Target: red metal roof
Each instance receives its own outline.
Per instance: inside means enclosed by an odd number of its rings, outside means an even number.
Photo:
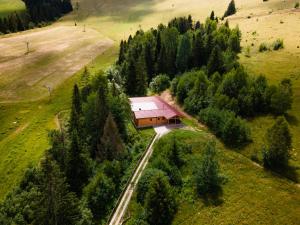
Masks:
[[[161,117],[165,117],[166,119],[170,119],[175,117],[176,116],[182,116],[182,114],[163,100],[158,96],[152,96],[150,97],[139,97],[131,98],[129,99],[131,103],[131,108],[134,114],[136,119],[149,118]]]

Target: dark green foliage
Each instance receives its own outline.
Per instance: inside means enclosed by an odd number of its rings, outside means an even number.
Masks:
[[[104,160],[108,160],[119,159],[123,156],[125,155],[125,147],[121,138],[117,127],[111,114],[109,114],[106,120],[104,128],[103,134],[100,141],[98,146],[97,147],[98,150],[96,154],[97,154],[97,158],[102,161]]]
[[[115,190],[115,185],[110,178],[99,172],[87,186],[84,190],[84,196],[83,198],[87,205],[93,213],[95,219],[98,220],[104,216],[107,212],[107,211],[110,207],[114,196],[113,194]]]
[[[185,72],[189,67],[192,51],[192,49],[190,35],[189,33],[185,33],[185,34],[180,37],[182,38],[179,38],[178,49],[177,48],[176,64],[177,70],[180,72]]]
[[[199,117],[200,121],[206,124],[216,135],[216,136],[220,137],[225,144],[232,147],[239,147],[246,143],[250,141],[250,130],[246,124],[246,122],[239,117],[236,117],[234,113],[232,112],[209,107],[209,108],[200,111]]]
[[[82,108],[80,92],[78,86],[75,84],[73,89],[72,104],[70,119],[69,124],[69,132],[76,130],[80,135],[82,131],[82,118],[81,120],[82,114]]]
[[[153,78],[149,86],[150,86],[150,89],[155,93],[160,93],[164,91],[165,90],[170,87],[170,80],[168,76],[163,74],[161,75],[159,75]]]
[[[68,155],[67,142],[66,144],[67,140],[66,134],[62,131],[61,131],[53,130],[55,131],[50,131],[48,136],[49,136],[51,148],[50,147],[49,152],[53,158],[57,163],[60,167],[61,171],[65,171],[67,160]]]
[[[192,29],[193,25],[193,23],[191,15],[189,15],[188,18],[184,17],[175,18],[169,22],[168,27],[174,27],[182,34],[186,33],[188,30]]]
[[[180,78],[177,85],[176,90],[176,95],[178,102],[182,104],[187,96],[188,96],[188,92],[194,87],[196,79],[197,79],[197,74],[200,72],[187,72],[189,73],[185,73],[185,75]]]
[[[194,66],[199,68],[204,65],[206,61],[205,60],[205,51],[204,40],[203,36],[201,32],[197,32],[194,39],[193,44],[193,50],[192,55],[193,53]]]
[[[68,187],[63,176],[55,162],[48,157],[42,162],[42,174],[43,180],[41,186],[41,196],[39,204],[37,209],[35,212],[35,218],[32,224],[41,225],[39,224],[47,225],[51,225],[55,224],[59,225],[72,224],[76,224],[80,216],[79,202],[76,197],[74,193],[68,191]]]
[[[149,189],[150,184],[153,177],[154,177],[158,174],[164,175],[162,174],[164,174],[161,170],[157,169],[155,169],[149,168],[144,171],[142,176],[138,183],[137,188],[137,202],[144,204],[147,192]]]
[[[71,143],[70,148],[68,152],[66,167],[66,171],[67,181],[70,186],[70,190],[80,195],[83,187],[86,183],[89,177],[90,172],[89,167],[89,160],[87,154],[87,152],[80,140],[78,134],[76,130],[73,130],[71,134]]]
[[[192,114],[196,114],[202,109],[206,108],[209,104],[207,94],[207,90],[209,85],[209,81],[206,76],[206,74],[202,71],[200,71],[194,85],[193,89],[189,91],[188,96],[185,100],[184,103],[184,107],[186,111]]]
[[[224,71],[223,64],[224,66],[223,57],[220,48],[218,45],[214,45],[216,46],[214,47],[209,58],[207,66],[208,74],[211,75],[216,72],[218,72],[222,73]]]
[[[279,115],[285,114],[287,110],[291,109],[293,100],[292,84],[290,79],[284,79],[278,87],[272,87],[269,89],[270,93],[270,107],[273,113]]]
[[[198,167],[195,172],[195,178],[197,191],[199,195],[206,194],[212,194],[217,192],[220,190],[222,182],[223,182],[223,178],[220,174],[218,160],[217,162],[216,155],[215,142],[208,142],[203,153],[203,155]]]
[[[231,1],[228,6],[227,10],[225,12],[223,17],[227,17],[236,13],[236,9],[234,0],[231,0]]]
[[[292,148],[292,139],[290,131],[287,123],[284,117],[278,117],[275,122],[275,123],[272,127],[267,130],[266,137],[266,144],[265,148],[263,152],[263,156],[264,166],[274,169],[279,169],[287,166],[288,165],[288,161],[291,155],[290,153]]]
[[[284,48],[283,40],[281,39],[277,39],[273,44],[273,50],[276,50],[274,51]]]
[[[149,185],[149,188],[146,195],[145,203],[146,219],[150,225],[164,225],[171,224],[174,215],[176,211],[177,205],[174,194],[173,195],[172,189],[168,181],[168,178],[162,174],[158,173],[153,176]]]

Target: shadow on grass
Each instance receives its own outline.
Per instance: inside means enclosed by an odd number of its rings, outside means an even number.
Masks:
[[[221,187],[218,188],[218,189],[211,193],[199,195],[203,200],[204,204],[207,206],[218,206],[222,205],[224,201],[222,197],[223,195],[223,191]]]
[[[298,183],[299,181],[299,179],[297,171],[300,167],[296,166],[293,166],[289,165],[287,166],[279,169],[269,168],[265,168],[265,170],[271,173],[275,176],[282,178],[286,178],[294,182]]]
[[[298,126],[299,125],[299,121],[296,116],[288,114],[286,114],[285,117],[288,123],[292,126]]]

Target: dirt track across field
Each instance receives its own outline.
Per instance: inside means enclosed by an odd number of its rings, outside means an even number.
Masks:
[[[39,30],[25,32],[17,35],[7,36],[0,38],[0,102],[7,102],[27,100],[36,100],[46,96],[48,93],[47,87],[53,89],[75,73],[97,56],[109,48],[113,45],[113,41],[107,38],[105,38],[96,31],[92,29],[87,29],[83,33],[83,28],[78,26],[55,26],[51,28],[47,27]],[[27,44],[28,42],[29,52],[27,52]]]

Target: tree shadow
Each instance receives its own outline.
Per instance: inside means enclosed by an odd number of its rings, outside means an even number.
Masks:
[[[206,206],[218,206],[222,205],[224,201],[222,197],[223,197],[223,191],[221,187],[218,188],[218,189],[211,193],[209,193],[199,196],[202,198],[205,205]]]
[[[105,22],[105,20],[109,21],[122,22],[136,22],[141,21],[142,18],[154,12],[154,7],[156,2],[152,0],[109,0],[99,1],[91,0],[87,0],[79,6],[79,10],[74,9],[73,14],[75,19],[80,20],[84,20],[90,17],[103,17]],[[65,19],[72,19],[70,16]]]
[[[292,126],[298,126],[299,125],[299,121],[297,117],[293,115],[289,114],[286,114],[285,117],[288,123]]]
[[[265,168],[265,170],[271,173],[272,173],[272,175],[282,178],[286,178],[294,182],[298,183],[299,181],[299,179],[297,171],[300,167],[298,166],[294,166],[288,165],[279,169],[275,168]]]

